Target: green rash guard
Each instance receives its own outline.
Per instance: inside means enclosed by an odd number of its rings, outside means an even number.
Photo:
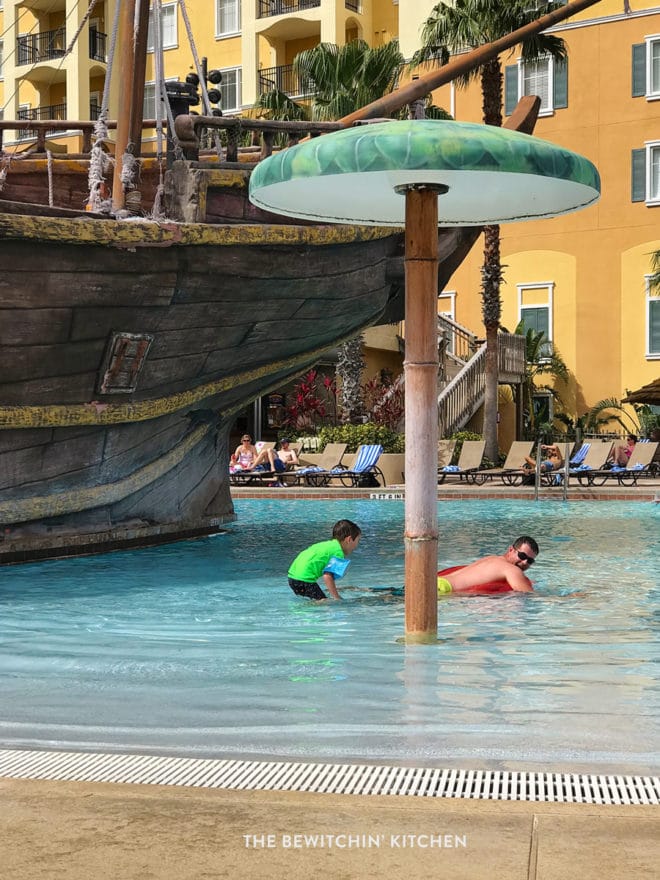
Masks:
[[[346,558],[340,543],[337,539],[315,543],[299,553],[292,563],[287,575],[292,579],[309,583],[316,582],[322,574],[331,557]]]

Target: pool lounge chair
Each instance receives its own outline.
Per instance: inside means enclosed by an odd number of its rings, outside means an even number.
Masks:
[[[482,483],[486,479],[478,473],[483,457],[485,446],[485,440],[474,441],[466,440],[463,443],[457,465],[449,465],[442,468],[438,474],[438,483],[442,485],[448,477],[457,477],[462,481],[464,478],[467,482],[478,483]]]
[[[620,485],[636,485],[639,476],[652,476],[651,465],[659,445],[658,442],[647,442],[641,441],[636,444],[626,467],[615,467],[585,472],[587,485],[602,486],[607,480],[616,478]]]
[[[381,470],[377,465],[379,459],[383,452],[383,447],[379,444],[363,445],[358,447],[355,461],[351,468],[343,469],[334,469],[328,473],[328,485],[338,480],[343,486],[350,487],[373,486],[386,486],[385,478]]]
[[[593,440],[582,445],[587,447],[586,452],[578,462],[575,455],[570,462],[570,472],[571,476],[576,476],[581,484],[588,484],[589,476],[590,472],[597,471],[604,469],[607,459],[611,452],[613,444],[611,440],[605,441]]]
[[[505,485],[514,485],[522,483],[523,478],[526,473],[523,469],[526,457],[531,455],[533,441],[513,441],[502,467],[487,469],[478,469],[474,475],[483,476],[484,480],[499,477]]]
[[[301,460],[301,465],[285,473],[283,482],[287,485],[299,485],[303,484],[314,487],[325,486],[329,483],[328,472],[343,468],[341,463],[347,447],[347,443],[328,443],[322,453],[315,455],[313,459],[306,461],[304,455]]]
[[[438,473],[444,467],[450,465],[454,452],[456,444],[456,440],[448,439],[438,440]]]

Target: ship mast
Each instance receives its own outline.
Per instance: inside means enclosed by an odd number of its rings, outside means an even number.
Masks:
[[[141,153],[141,141],[149,11],[149,0],[117,0],[120,4],[117,42],[119,47],[118,62],[115,66],[116,75],[123,77],[119,93],[115,155],[115,163],[112,192],[112,207],[115,212],[124,208],[126,199],[124,170],[128,155],[136,159]]]

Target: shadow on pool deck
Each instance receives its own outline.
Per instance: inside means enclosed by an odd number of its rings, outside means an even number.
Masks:
[[[108,878],[124,880],[198,880],[223,877],[240,878],[360,878],[450,877],[454,880],[563,880],[574,877],[583,880],[655,879],[660,858],[660,815],[657,807],[514,803],[486,801],[215,790],[158,786],[75,783],[0,779],[2,806],[0,856],[3,877],[15,880],[93,880]],[[325,835],[325,848],[296,841],[293,835]]]

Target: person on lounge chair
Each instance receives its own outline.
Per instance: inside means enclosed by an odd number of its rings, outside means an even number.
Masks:
[[[564,459],[561,450],[557,444],[550,444],[548,445],[541,445],[540,450],[546,452],[546,458],[541,463],[541,467],[543,471],[549,472],[553,470],[559,470],[564,464]],[[536,469],[536,458],[527,455],[522,469],[531,471]]]
[[[288,470],[299,464],[298,456],[295,450],[290,447],[290,441],[287,437],[280,440],[280,448],[276,454]]]
[[[623,468],[627,467],[629,461],[638,439],[634,434],[627,435],[626,445],[615,444],[611,456],[609,460],[613,467],[619,467]]]
[[[250,435],[244,434],[241,441],[231,458],[230,466],[230,470],[251,470],[259,454],[253,443]]]

